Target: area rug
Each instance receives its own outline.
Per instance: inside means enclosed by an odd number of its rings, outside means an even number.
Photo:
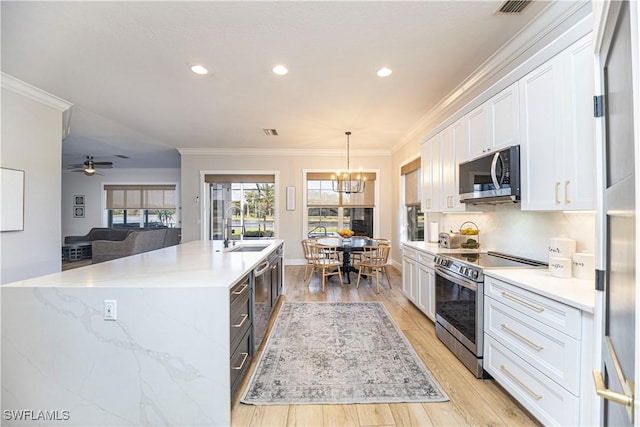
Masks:
[[[257,405],[385,403],[404,402],[438,402],[447,401],[448,397],[430,374],[400,330],[393,321],[382,303],[378,302],[327,303],[323,302],[300,303],[296,302],[284,302],[241,402]]]

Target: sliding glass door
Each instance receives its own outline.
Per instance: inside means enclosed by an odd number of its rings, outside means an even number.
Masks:
[[[274,193],[275,187],[274,183],[264,182],[210,182],[210,236],[210,240],[224,240],[264,239],[274,238],[275,229],[275,200]],[[250,176],[238,176],[239,181],[250,180]]]

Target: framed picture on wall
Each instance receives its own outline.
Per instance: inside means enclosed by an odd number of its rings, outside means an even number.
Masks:
[[[85,196],[83,195],[74,195],[74,206],[84,206],[85,204]]]
[[[84,216],[84,207],[80,206],[76,206],[75,208],[74,206],[74,218],[83,218]]]

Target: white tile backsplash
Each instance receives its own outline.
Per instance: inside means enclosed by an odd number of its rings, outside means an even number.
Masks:
[[[541,212],[521,211],[519,204],[504,204],[483,208],[488,212],[476,213],[446,214],[427,214],[426,223],[433,221],[439,221],[440,231],[458,231],[462,223],[469,221],[475,222],[480,230],[479,238],[482,251],[497,251],[548,262],[548,239],[552,237],[565,237],[577,240],[576,252],[587,252],[594,253],[596,236],[595,225],[595,212]]]

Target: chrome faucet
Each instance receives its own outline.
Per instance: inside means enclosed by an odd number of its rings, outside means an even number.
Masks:
[[[224,248],[228,248],[229,244],[230,237],[232,233],[232,218],[230,214],[233,209],[237,209],[240,213],[242,212],[240,208],[234,205],[232,205],[225,210],[224,220],[225,222],[225,231]],[[234,244],[235,246],[235,241]]]
[[[311,235],[314,231],[319,229],[324,230],[324,235],[327,236],[327,230],[325,226],[321,225],[317,225],[317,226],[312,229],[312,230],[308,232],[308,236],[312,236]]]

